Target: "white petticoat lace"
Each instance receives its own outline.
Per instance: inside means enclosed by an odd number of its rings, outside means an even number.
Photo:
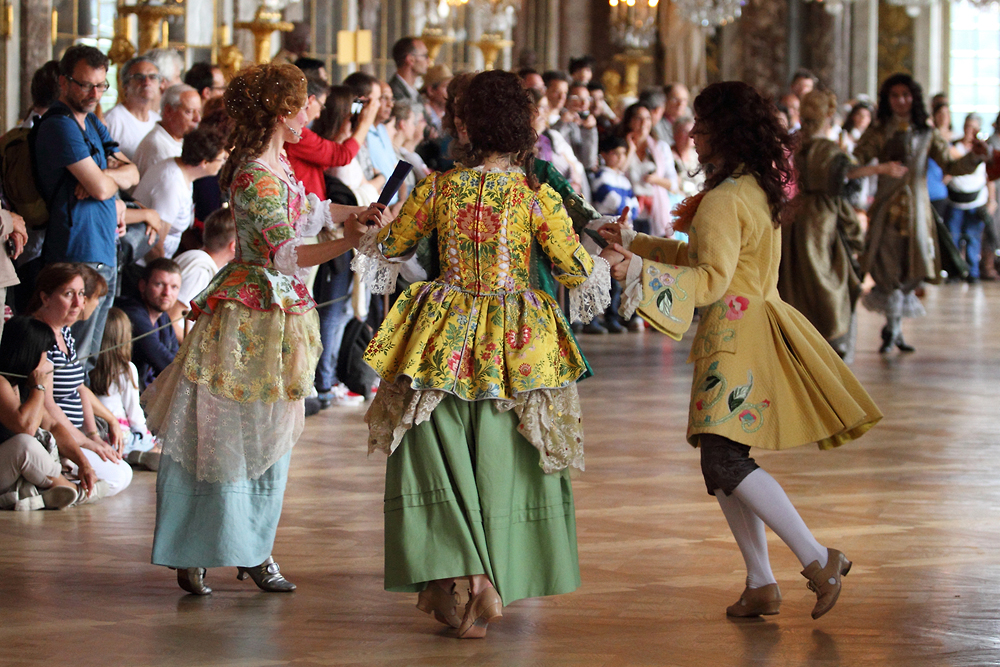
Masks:
[[[584,446],[580,404],[576,383],[560,389],[541,389],[519,394],[513,399],[493,400],[494,407],[499,412],[514,410],[519,419],[518,431],[540,452],[540,466],[545,473],[557,472],[570,466],[584,470]],[[369,425],[369,454],[377,450],[390,455],[397,448],[407,430],[425,422],[447,393],[439,390],[416,390],[411,387],[409,377],[401,376],[392,384],[382,383],[364,419]]]
[[[611,301],[610,291],[611,287],[610,266],[606,260],[600,257],[592,256],[594,263],[593,271],[582,284],[569,290],[570,302],[569,318],[571,322],[579,321],[587,324],[595,317],[604,313]]]
[[[912,291],[906,292],[897,289],[890,292],[881,290],[876,287],[862,297],[862,304],[870,311],[881,313],[889,317],[898,318],[913,318],[925,316],[926,312],[920,300]]]
[[[392,294],[395,290],[396,282],[401,266],[400,262],[387,259],[381,252],[377,237],[381,230],[373,227],[362,236],[357,252],[351,264],[351,268],[368,287],[371,292],[377,294]]]
[[[630,260],[627,268],[627,272],[623,287],[619,309],[619,315],[626,320],[630,319],[642,300],[643,293],[642,272],[643,262],[642,258],[637,255],[633,254]]]

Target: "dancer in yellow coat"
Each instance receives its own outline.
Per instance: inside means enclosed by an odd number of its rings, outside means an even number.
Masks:
[[[612,276],[625,282],[622,311],[636,309],[651,325],[678,339],[690,325],[695,306],[702,314],[689,359],[695,365],[687,437],[690,444],[701,447],[702,468],[709,493],[717,497],[744,558],[748,569],[747,586],[739,601],[726,610],[730,616],[754,616],[777,613],[782,598],[769,564],[764,526],[770,526],[801,560],[809,587],[817,593],[814,619],[832,609],[851,564],[841,552],[818,544],[777,482],[750,458],[750,446],[779,450],[814,442],[826,450],[863,435],[882,415],[843,361],[800,313],[782,301],[776,289],[782,242],[777,213],[785,202],[790,138],[776,120],[775,111],[752,87],[737,81],[708,86],[695,101],[695,145],[706,176],[705,191],[681,205],[681,227],[689,225],[690,243],[633,234],[612,224],[601,230],[625,259],[612,266]]]

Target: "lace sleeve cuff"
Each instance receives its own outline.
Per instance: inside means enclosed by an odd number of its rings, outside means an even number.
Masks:
[[[626,249],[630,249],[630,247],[637,235],[636,231],[632,229],[622,229],[621,232],[622,244],[621,242],[622,247]]]
[[[323,229],[332,229],[334,226],[329,201],[322,201],[315,193],[311,193],[307,196],[310,211],[299,219],[298,226],[299,237],[310,237],[315,236]]]
[[[372,293],[379,294],[392,294],[395,290],[396,282],[401,265],[397,262],[392,262],[385,258],[379,247],[378,236],[381,230],[377,228],[372,228],[365,233],[360,242],[358,250],[351,264],[351,268],[369,288]]]
[[[623,288],[619,310],[620,316],[626,320],[630,319],[642,300],[643,290],[643,285],[641,280],[643,264],[642,258],[634,254],[630,260]],[[624,230],[623,232],[623,242],[624,240]]]
[[[570,302],[570,321],[590,322],[596,316],[603,313],[610,303],[610,267],[607,261],[600,257],[593,256],[594,269],[585,282],[578,286],[569,290]]]
[[[298,258],[297,249],[304,243],[301,237],[297,236],[281,244],[274,253],[274,265],[277,270],[283,274],[291,276],[295,275],[301,268],[298,264]]]

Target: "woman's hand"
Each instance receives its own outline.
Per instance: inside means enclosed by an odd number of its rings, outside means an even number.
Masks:
[[[626,206],[615,223],[606,224],[598,229],[598,233],[607,241],[612,244],[622,244],[622,239],[621,230],[627,227],[630,208]]]
[[[373,228],[380,229],[390,222],[391,218],[386,207],[376,202],[371,204],[368,208],[356,213],[350,214],[344,224],[344,237],[350,242],[352,247],[357,248],[363,235]]]
[[[29,375],[29,384],[33,386],[40,385],[44,386],[47,394],[51,396],[53,384],[53,365],[46,355],[43,351],[39,362],[35,369]]]
[[[611,266],[611,276],[616,280],[620,282],[624,282],[626,278],[629,264],[634,254],[617,243],[615,243],[607,249],[621,256],[621,260]]]
[[[22,217],[16,213],[10,212],[12,223],[12,230],[8,238],[13,242],[14,246],[13,254],[11,255],[11,259],[16,259],[22,252],[28,240],[28,237],[25,223]]]
[[[99,481],[96,473],[92,466],[84,460],[85,465],[78,468],[77,475],[80,482],[80,487],[88,495],[92,492],[97,482]]]
[[[900,162],[887,162],[880,165],[880,172],[885,175],[895,179],[900,179],[906,176],[908,172],[908,168]]]
[[[122,460],[121,454],[109,445],[101,441],[89,437],[79,444],[83,448],[88,449],[94,452],[104,461],[110,461],[116,463]]]
[[[107,422],[109,427],[108,436],[108,440],[111,447],[120,454],[123,452],[125,445],[125,440],[123,433],[117,420]]]

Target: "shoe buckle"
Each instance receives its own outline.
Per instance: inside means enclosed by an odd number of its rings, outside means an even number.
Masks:
[[[267,573],[273,575],[279,573],[279,567],[277,563],[272,562],[264,568]]]

